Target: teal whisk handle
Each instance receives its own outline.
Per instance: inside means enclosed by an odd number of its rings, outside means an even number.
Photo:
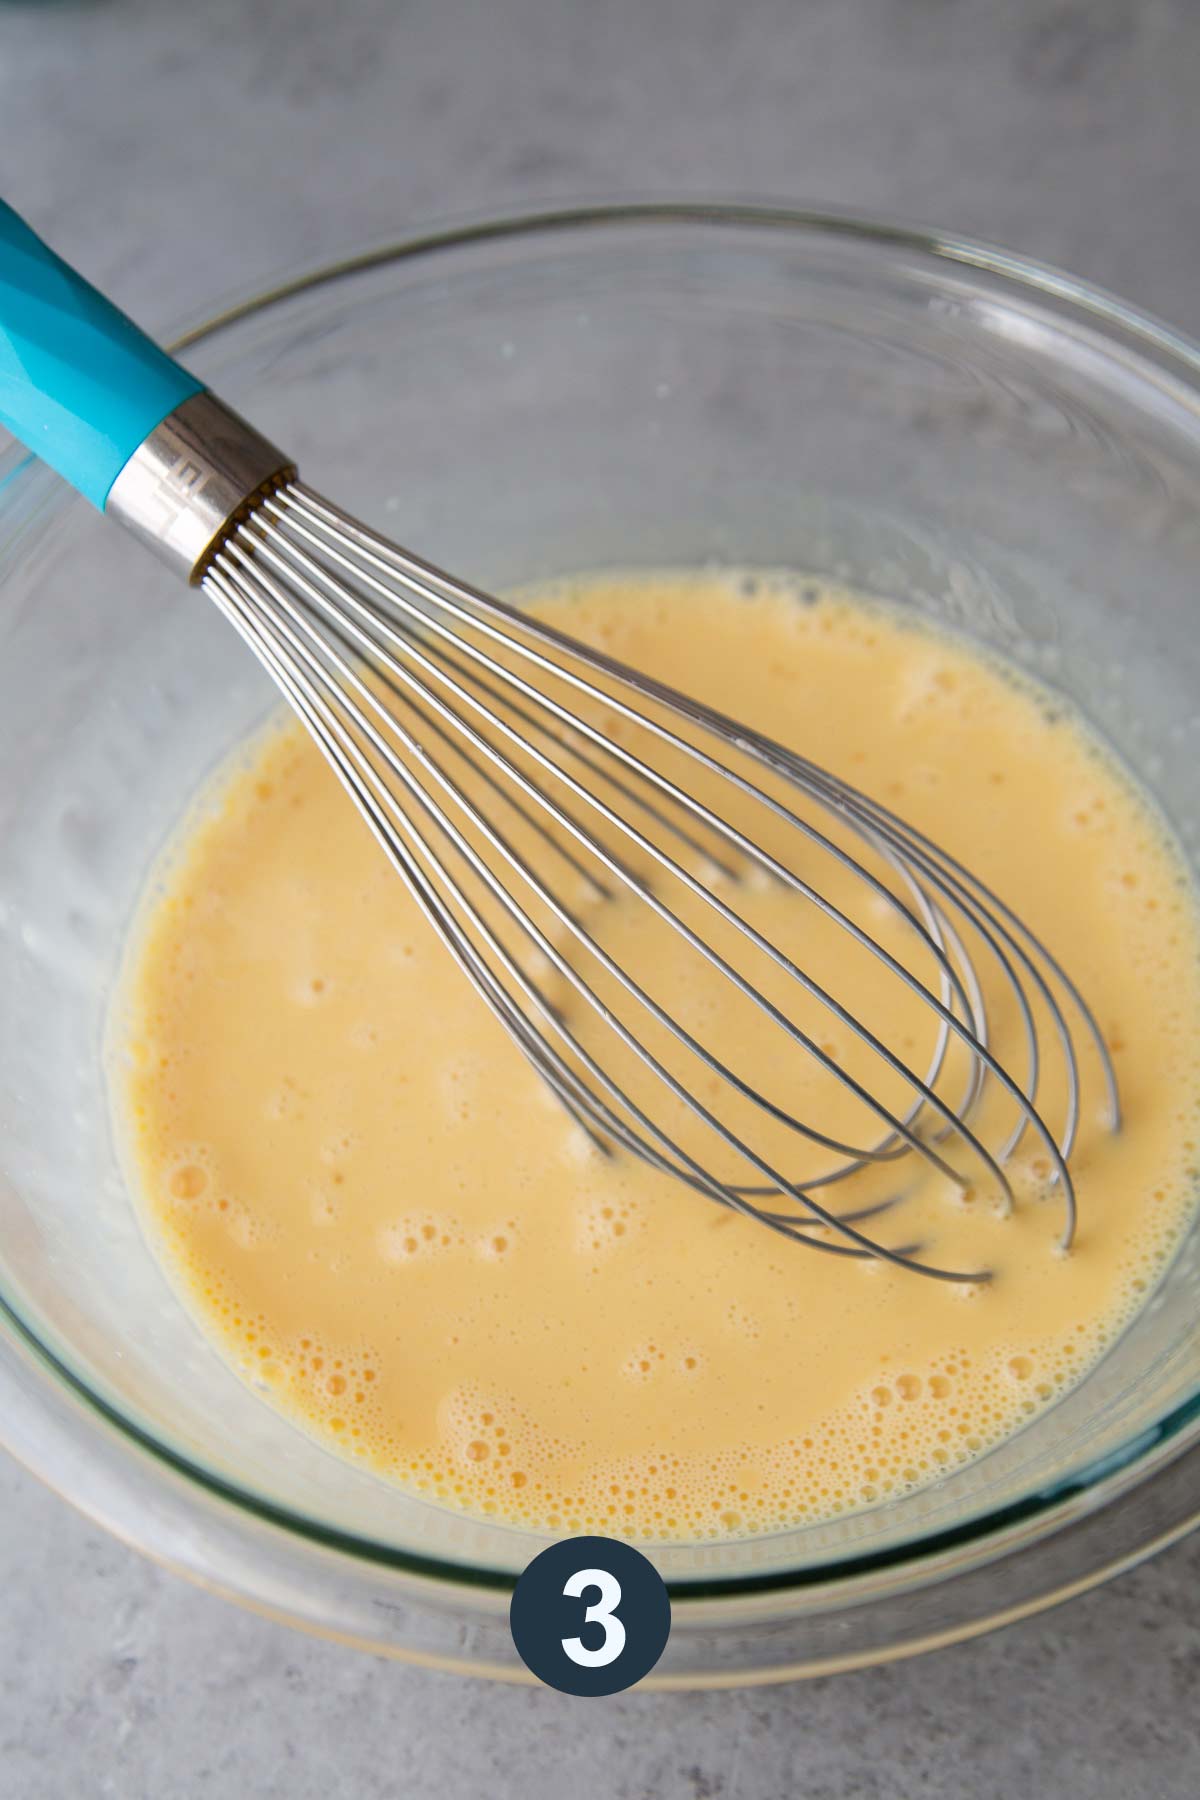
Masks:
[[[43,243],[10,207],[0,200],[0,424],[46,462],[98,508],[103,509],[116,477],[151,432],[186,399],[201,391],[204,385],[165,353],[127,317]]]
[[[291,461],[225,406],[55,253],[4,202],[0,200],[0,425],[58,472],[98,509],[107,510],[194,580],[233,514],[255,493],[292,470]]]

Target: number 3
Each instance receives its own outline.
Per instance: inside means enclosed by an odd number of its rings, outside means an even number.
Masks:
[[[603,1626],[604,1640],[597,1649],[588,1649],[578,1636],[562,1639],[564,1652],[574,1662],[582,1667],[599,1668],[609,1665],[621,1655],[626,1643],[625,1626],[614,1614],[622,1599],[622,1589],[612,1573],[602,1569],[591,1568],[578,1571],[569,1577],[563,1588],[563,1595],[579,1599],[587,1589],[596,1589],[601,1597],[597,1603],[588,1606],[584,1614],[585,1623],[598,1623]]]

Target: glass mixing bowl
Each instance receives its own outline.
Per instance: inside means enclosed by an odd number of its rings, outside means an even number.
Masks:
[[[1070,279],[971,243],[838,216],[742,207],[657,204],[498,220],[378,250],[288,283],[192,332],[182,348],[195,371],[297,456],[308,480],[438,562],[495,588],[604,564],[766,564],[826,572],[966,630],[1067,692],[1161,798],[1186,846],[1195,844],[1200,734],[1200,353],[1168,331]],[[414,1499],[332,1456],[261,1402],[208,1346],[144,1242],[115,1158],[100,1057],[106,1002],[138,892],[185,799],[274,701],[264,677],[224,622],[13,445],[0,452],[0,1412],[9,1448],[94,1518],[185,1573],[277,1616],[374,1649],[445,1666],[522,1678],[505,1619],[513,1578],[544,1540]],[[1118,1345],[1063,1402],[981,1460],[919,1492],[835,1521],[739,1542],[655,1550],[675,1600],[675,1631],[652,1686],[770,1680],[892,1656],[958,1638],[1061,1598],[1180,1535],[1200,1512],[1200,1232]]]

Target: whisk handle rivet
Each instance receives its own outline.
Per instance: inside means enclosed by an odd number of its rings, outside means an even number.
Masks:
[[[151,432],[115,478],[105,511],[190,582],[197,583],[234,523],[244,516],[258,498],[297,473],[293,461],[209,391],[202,391],[188,399]]]

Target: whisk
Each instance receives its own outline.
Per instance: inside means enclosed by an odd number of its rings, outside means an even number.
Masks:
[[[990,1270],[944,1268],[890,1224],[918,1178],[1013,1206],[1012,1157],[1025,1141],[1062,1213],[1061,1245],[1071,1244],[1077,1211],[1069,1162],[1079,1137],[1085,1082],[1099,1079],[1107,1127],[1120,1127],[1118,1088],[1103,1034],[1071,976],[997,893],[922,831],[805,756],[397,547],[300,482],[294,463],[157,348],[0,203],[0,423],[215,602],[289,701],[462,972],[599,1154],[630,1153],[731,1211],[818,1253],[881,1261],[957,1283],[986,1282]],[[995,1020],[1017,1047],[1015,1073],[994,1051]]]

